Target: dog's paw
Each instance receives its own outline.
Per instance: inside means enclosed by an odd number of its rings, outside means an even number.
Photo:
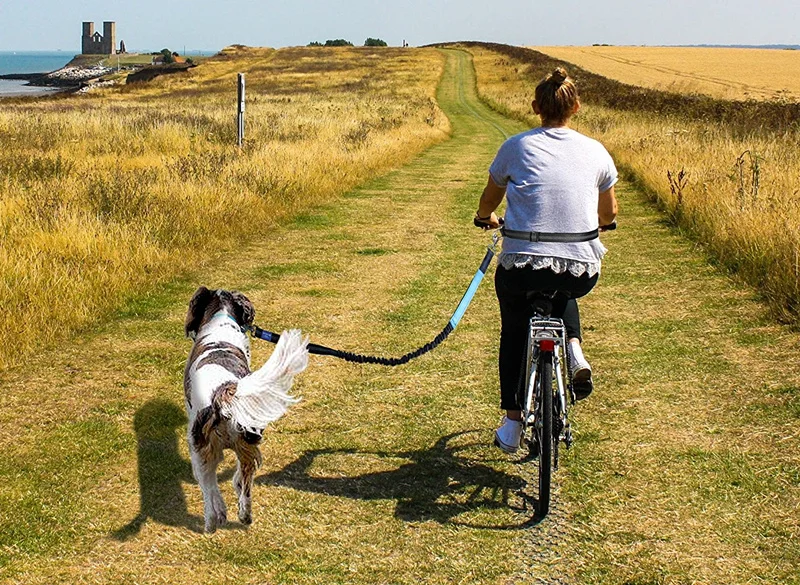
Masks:
[[[239,521],[243,524],[248,525],[252,524],[252,515],[251,510],[249,505],[242,505],[240,502],[238,512],[238,517]]]
[[[224,526],[227,522],[227,512],[225,504],[220,495],[216,495],[211,498],[210,504],[205,511],[205,533],[213,533],[218,528]]]
[[[223,510],[219,511],[213,512],[210,516],[205,519],[205,533],[212,534],[219,528],[227,524],[227,513]]]
[[[216,532],[217,528],[216,519],[212,517],[205,520],[205,524],[204,531],[207,534],[212,534]]]

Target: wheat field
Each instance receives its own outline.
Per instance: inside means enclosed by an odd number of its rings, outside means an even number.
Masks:
[[[18,362],[27,351],[88,327],[132,295],[186,273],[237,242],[265,234],[290,214],[342,193],[370,177],[402,164],[428,145],[446,138],[450,124],[434,102],[435,90],[443,69],[443,57],[435,50],[294,48],[277,50],[233,46],[188,73],[159,78],[147,84],[130,84],[54,99],[0,101],[0,302],[4,309],[0,322],[0,368]],[[241,150],[236,145],[236,74],[245,73],[247,84],[246,143]]]
[[[628,84],[671,92],[704,94],[723,99],[800,100],[800,51],[771,49],[691,47],[583,46],[545,46],[533,48],[552,57],[572,63],[592,72]]]

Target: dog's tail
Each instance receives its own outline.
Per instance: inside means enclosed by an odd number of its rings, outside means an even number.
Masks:
[[[308,337],[303,337],[300,330],[283,331],[275,349],[268,361],[258,370],[239,380],[234,395],[220,405],[221,414],[233,420],[247,431],[259,433],[270,423],[281,417],[291,405],[300,400],[288,394],[295,376],[304,370],[308,364]]]

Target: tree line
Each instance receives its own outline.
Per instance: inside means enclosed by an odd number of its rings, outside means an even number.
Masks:
[[[348,46],[354,46],[352,42],[344,39],[335,39],[333,40],[326,40],[324,44],[317,41],[313,41],[308,44],[308,46],[323,46],[327,47]],[[378,38],[367,38],[363,46],[388,46],[386,42]]]

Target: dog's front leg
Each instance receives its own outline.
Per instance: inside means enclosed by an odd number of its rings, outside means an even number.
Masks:
[[[237,442],[234,448],[237,456],[237,468],[233,480],[233,485],[238,497],[238,518],[244,524],[248,524],[252,523],[252,490],[255,474],[262,461],[260,452],[257,445],[250,444],[240,438]]]
[[[194,476],[200,486],[203,495],[204,505],[205,533],[214,533],[218,527],[225,525],[227,521],[227,510],[218,485],[216,470],[223,457],[222,448],[214,449],[211,444],[199,452],[193,448],[190,449]]]

